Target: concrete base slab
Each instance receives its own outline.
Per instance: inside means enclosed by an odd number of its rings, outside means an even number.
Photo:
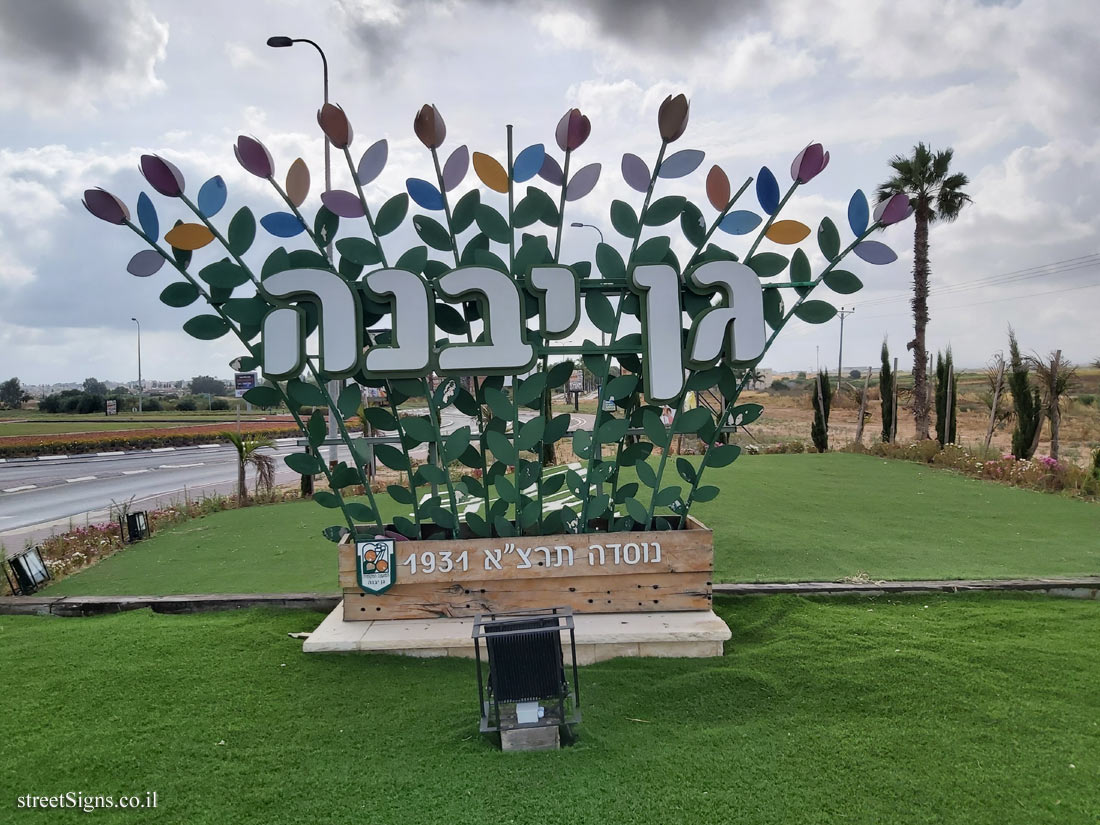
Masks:
[[[578,664],[585,665],[620,657],[713,657],[723,655],[724,642],[732,636],[730,630],[713,611],[600,614],[574,614]],[[303,643],[303,652],[376,652],[425,658],[444,657],[473,657],[472,618],[408,620],[344,621],[342,605],[338,605]],[[568,635],[563,633],[563,643],[568,644]]]

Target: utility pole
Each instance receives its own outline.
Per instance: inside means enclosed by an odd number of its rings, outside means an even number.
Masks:
[[[141,361],[141,330],[140,323],[135,316],[130,319],[137,324],[137,354],[138,376],[138,387],[139,413],[143,412],[143,387]]]
[[[855,312],[855,308],[846,309],[842,306],[838,312],[840,319],[840,336],[839,343],[838,366],[837,386],[839,390],[842,378],[842,363],[843,347],[844,325],[845,317]]]

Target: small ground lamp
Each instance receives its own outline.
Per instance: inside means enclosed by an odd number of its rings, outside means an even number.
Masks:
[[[127,514],[125,518],[126,526],[126,539],[129,543],[133,543],[148,537],[150,534],[148,519],[146,511],[137,511],[132,513]],[[122,531],[122,517],[119,517],[120,534]]]
[[[38,546],[26,549],[23,553],[8,557],[6,566],[4,571],[11,594],[25,596],[33,594],[43,583],[51,578],[49,572],[42,560]]]
[[[581,721],[573,614],[568,607],[491,614],[478,614],[473,627],[482,733],[499,732],[503,750],[538,750],[559,748],[561,728]],[[572,682],[567,678],[562,645],[562,631],[569,631]],[[482,641],[487,655],[487,677],[482,665]]]

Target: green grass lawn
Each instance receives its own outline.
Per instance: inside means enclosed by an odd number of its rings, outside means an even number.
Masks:
[[[158,429],[185,426],[193,424],[214,424],[218,421],[202,420],[187,421],[147,420],[143,419],[122,421],[102,416],[77,419],[55,420],[36,419],[29,421],[15,421],[0,424],[0,436],[45,435],[96,432],[109,432],[127,430]]]
[[[723,490],[716,500],[697,506],[696,513],[715,533],[716,581],[834,580],[865,573],[876,579],[1005,578],[1100,574],[1100,508],[1096,504],[984,482],[917,464],[843,453],[746,457],[707,476]],[[336,592],[337,585],[335,546],[321,538],[320,529],[340,519],[311,501],[293,503],[225,512],[177,525],[45,590],[46,594],[159,594],[217,592]],[[402,511],[383,496],[387,517]]]
[[[556,753],[503,754],[478,734],[473,662],[360,655],[305,655],[287,632],[312,629],[321,617],[312,613],[255,611],[177,616],[138,612],[93,619],[0,616],[5,700],[0,719],[0,821],[55,823],[338,823],[530,823],[696,825],[718,821],[758,825],[1094,823],[1100,807],[1100,647],[1100,610],[1093,602],[989,594],[869,600],[719,599],[716,608],[734,632],[720,659],[622,659],[581,669],[583,721],[576,744]],[[14,808],[23,794],[140,794],[157,791],[157,811],[28,811]]]

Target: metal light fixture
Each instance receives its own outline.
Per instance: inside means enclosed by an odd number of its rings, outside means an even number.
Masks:
[[[578,723],[581,719],[573,614],[569,607],[501,613],[478,614],[473,627],[482,733],[499,732],[503,750],[555,749],[559,746],[561,728]],[[562,646],[562,631],[569,631],[572,683],[567,677]],[[488,657],[488,673],[484,679],[481,656],[482,641]]]
[[[8,557],[7,566],[4,571],[10,591],[14,595],[27,596],[32,594],[38,590],[42,583],[50,579],[50,574],[41,557],[39,546],[34,546],[17,555]]]
[[[149,526],[147,512],[145,511],[136,511],[125,515],[125,535],[128,543],[134,543],[148,537],[151,531]],[[120,514],[119,520],[120,534],[123,533],[123,518]]]

